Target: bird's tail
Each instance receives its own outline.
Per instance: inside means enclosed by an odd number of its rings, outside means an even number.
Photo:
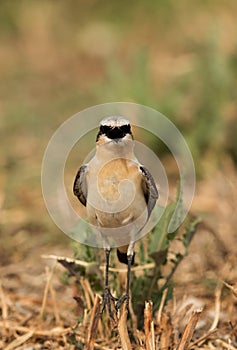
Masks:
[[[124,247],[119,247],[117,250],[117,255],[118,259],[121,263],[128,264],[127,254],[127,250],[128,246],[122,246]],[[133,255],[131,264],[134,265],[135,257],[135,252]]]

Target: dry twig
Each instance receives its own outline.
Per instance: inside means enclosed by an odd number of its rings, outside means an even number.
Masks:
[[[219,339],[217,339],[216,342],[217,343],[224,348],[226,348],[228,350],[237,350],[237,348],[233,346],[228,342],[228,343],[223,340]]]
[[[160,324],[162,311],[164,306],[168,290],[167,288],[163,291],[161,300],[157,314],[157,323]]]
[[[66,257],[54,255],[42,255],[40,256],[44,259],[51,259],[60,262],[60,260],[66,260],[71,263],[81,266],[85,268],[89,266],[90,264],[88,262],[76,259],[74,259]],[[147,263],[147,264],[135,266],[131,267],[131,271],[137,272],[138,271],[142,271],[148,269],[152,269],[155,267],[155,263]],[[121,273],[126,272],[126,268],[117,268],[109,267],[109,271],[113,272],[117,272]],[[106,266],[102,265],[98,268],[102,271],[104,271]]]
[[[88,286],[85,282],[85,278],[83,277],[81,277],[80,280],[80,284],[83,290],[86,301],[87,309],[89,309],[89,311],[92,307],[90,295],[88,288]]]
[[[53,338],[54,337],[58,337],[67,333],[70,331],[71,331],[71,327],[65,328],[59,327],[55,327],[50,330],[48,330],[34,329],[34,335],[41,337],[49,337]],[[31,331],[32,330],[28,327],[20,326],[16,326],[13,324],[8,324],[7,327],[10,331],[10,329],[16,332],[23,333],[27,333]],[[2,326],[2,322],[0,322],[0,327]]]
[[[101,312],[102,302],[102,298],[97,294],[95,298],[94,306],[93,306],[90,323],[88,331],[87,339],[85,347],[86,350],[93,350],[94,348],[95,341],[98,327],[98,323],[100,318]]]
[[[23,344],[33,336],[34,332],[33,330],[32,330],[28,332],[23,335],[18,337],[15,339],[9,344],[8,345],[5,349],[6,350],[12,350],[17,348],[21,345]]]
[[[61,323],[60,313],[59,312],[56,299],[56,294],[53,286],[50,282],[49,289],[50,293],[52,297],[53,305],[53,309],[55,318],[57,325],[60,325]]]
[[[210,331],[214,330],[217,326],[219,321],[220,316],[221,302],[220,298],[221,300],[222,283],[219,282],[216,288],[215,293],[215,316],[212,324],[209,330]]]
[[[118,330],[121,342],[122,348],[124,350],[130,350],[132,349],[131,344],[128,333],[127,324],[127,312],[128,314],[126,303],[123,303],[123,304],[120,310],[120,313],[118,321]]]
[[[3,331],[5,332],[7,325],[8,309],[8,308],[5,295],[4,291],[3,290],[2,283],[0,280],[0,292],[1,308],[1,312],[2,316],[1,314],[3,321]]]
[[[173,329],[173,328],[170,317],[167,314],[163,313],[162,312],[159,327],[161,332],[159,345],[162,350],[167,350],[171,348],[171,344],[173,340],[173,335],[172,337]]]
[[[223,282],[228,289],[230,289],[234,297],[237,298],[237,285],[236,284],[232,286],[232,285],[229,284],[224,281]]]
[[[56,264],[54,264],[50,271],[48,267],[46,267],[46,275],[47,279],[44,291],[43,299],[41,308],[39,317],[42,319],[43,319],[44,314],[47,300],[48,294],[50,287],[50,285],[53,275]]]
[[[134,333],[136,333],[137,327],[137,317],[133,309],[133,305],[132,304],[131,299],[129,299],[129,310],[132,321],[132,326]]]
[[[204,335],[195,341],[193,342],[192,343],[189,347],[190,348],[191,348],[195,345],[201,346],[200,345],[202,344],[213,334],[218,330],[216,329],[214,329],[208,332]]]
[[[153,305],[151,301],[147,301],[146,303],[145,301],[144,318],[144,323],[145,335],[145,339],[146,349],[149,350],[155,350],[154,328],[154,323],[152,319],[152,311]]]
[[[179,344],[177,348],[177,350],[187,350],[189,347],[190,342],[192,338],[195,328],[202,312],[202,309],[200,309],[192,312],[192,314],[185,328],[181,339]]]

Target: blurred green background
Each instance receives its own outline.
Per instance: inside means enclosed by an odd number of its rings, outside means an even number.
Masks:
[[[0,162],[1,172],[0,179],[1,237],[5,239],[1,249],[1,261],[5,264],[11,259],[19,260],[19,251],[29,254],[36,241],[38,245],[59,240],[58,230],[47,214],[41,194],[40,179],[41,163],[44,151],[52,134],[63,121],[79,111],[96,104],[118,101],[129,101],[150,106],[164,114],[178,126],[187,140],[193,154],[199,178],[204,178],[211,166],[219,168],[222,157],[230,157],[237,162],[237,104],[237,26],[236,22],[237,4],[236,0],[225,2],[218,0],[189,0],[131,1],[66,1],[0,0],[0,125],[1,139]],[[10,238],[18,234],[18,246],[9,257]],[[70,242],[62,233],[59,239],[65,243]]]

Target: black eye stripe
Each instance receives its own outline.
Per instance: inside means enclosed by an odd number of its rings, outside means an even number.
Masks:
[[[131,126],[127,124],[119,127],[114,127],[106,125],[102,125],[100,126],[100,130],[97,136],[97,141],[99,137],[100,136],[103,134],[112,139],[121,138],[125,136],[127,134],[131,134]]]
[[[119,127],[114,127],[106,125],[102,125],[101,124],[100,129],[101,132],[106,134],[108,132],[112,130],[120,130],[125,133],[131,133],[131,129],[130,125],[123,125]]]

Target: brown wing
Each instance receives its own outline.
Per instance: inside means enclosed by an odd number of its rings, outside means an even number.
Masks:
[[[85,165],[81,166],[77,173],[74,183],[73,188],[73,192],[74,194],[84,206],[86,206],[87,198],[87,190],[86,175],[87,167],[88,166]]]
[[[152,176],[148,170],[145,167],[141,166],[140,165],[140,169],[141,171],[143,176],[142,181],[142,186],[145,199],[147,204],[148,212],[148,217],[149,217],[155,205],[159,195],[158,196],[158,191],[154,180]]]

